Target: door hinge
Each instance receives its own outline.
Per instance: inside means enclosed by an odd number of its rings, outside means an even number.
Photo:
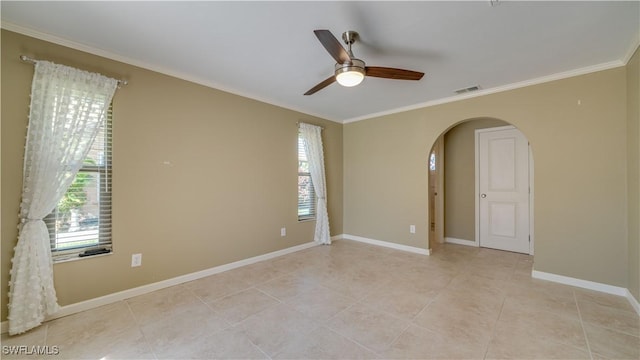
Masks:
[[[531,236],[530,235],[528,236],[529,242],[530,244],[531,241]]]

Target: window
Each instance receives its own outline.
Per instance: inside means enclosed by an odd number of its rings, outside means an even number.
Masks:
[[[112,111],[111,105],[107,111],[106,118],[94,141],[82,167],[77,174],[73,182],[52,213],[47,216],[44,220],[49,230],[51,248],[54,261],[60,261],[78,257],[111,252],[111,189]]]
[[[435,171],[436,169],[436,156],[435,152],[433,152],[430,154],[429,163],[429,170],[431,171]]]
[[[309,169],[309,164],[304,145],[304,141],[300,134],[298,134],[298,219],[299,221],[315,219],[316,203],[316,197]]]

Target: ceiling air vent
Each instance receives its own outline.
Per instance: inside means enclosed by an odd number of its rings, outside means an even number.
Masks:
[[[480,86],[476,85],[474,86],[472,86],[465,88],[460,89],[453,91],[457,94],[462,94],[479,90],[480,88]]]

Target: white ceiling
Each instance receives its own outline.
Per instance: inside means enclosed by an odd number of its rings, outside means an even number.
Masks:
[[[623,65],[640,42],[640,2],[539,2],[500,1],[495,7],[488,1],[456,2],[270,2],[14,2],[2,0],[1,5],[2,27],[168,74],[234,93],[339,122],[349,122],[373,115],[455,99],[454,90],[480,84],[482,93]],[[335,83],[311,96],[301,94],[332,74],[334,61],[314,35],[313,29],[329,29],[339,40],[344,30],[357,30],[362,40],[354,45],[355,56],[362,59],[370,66],[396,67],[425,72],[425,77],[418,82],[368,78],[356,88],[345,88]]]

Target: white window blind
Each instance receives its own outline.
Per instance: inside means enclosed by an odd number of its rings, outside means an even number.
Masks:
[[[298,221],[315,219],[316,215],[316,197],[309,169],[309,164],[304,145],[304,141],[300,134],[298,134]]]
[[[47,216],[44,220],[49,230],[52,254],[54,261],[61,261],[73,258],[111,252],[111,229],[112,185],[111,181],[112,155],[112,105],[107,110],[106,117],[81,168],[66,193],[61,199],[52,213]]]

